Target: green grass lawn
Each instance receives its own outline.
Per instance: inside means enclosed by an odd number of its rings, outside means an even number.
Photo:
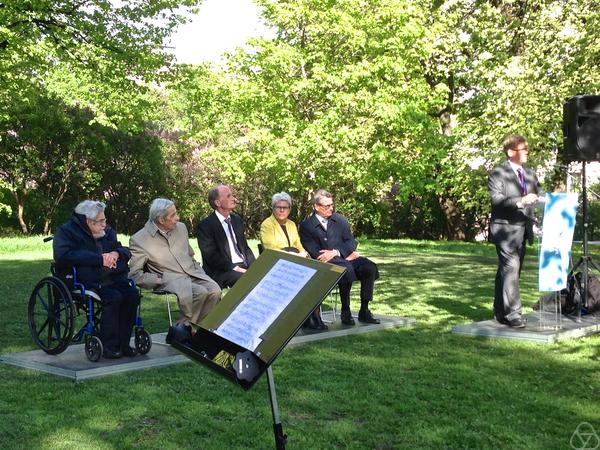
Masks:
[[[345,337],[283,350],[273,367],[281,416],[290,449],[570,449],[572,434],[581,422],[588,422],[600,433],[600,336],[546,345],[452,335],[453,325],[492,318],[491,308],[496,261],[493,245],[450,242],[386,241],[369,240],[361,243],[361,251],[379,264],[381,275],[371,309],[376,313],[416,317],[417,326]],[[169,367],[140,371],[76,383],[66,379],[0,364],[0,449],[125,449],[266,449],[275,447],[266,377],[262,377],[248,393],[192,362]],[[23,239],[0,239],[0,354],[34,349],[27,327],[26,311],[29,294],[35,283],[48,273],[52,247],[38,237]],[[150,333],[167,330],[166,304],[159,297],[144,297],[144,320]],[[535,250],[530,250],[523,273],[522,293],[527,313],[538,297]]]

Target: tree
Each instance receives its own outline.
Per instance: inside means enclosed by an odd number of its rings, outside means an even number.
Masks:
[[[105,84],[113,91],[124,93],[143,88],[139,81],[150,82],[166,75],[173,58],[163,48],[165,38],[170,35],[177,25],[185,21],[185,14],[199,4],[202,0],[148,0],[141,2],[116,2],[109,0],[0,0],[0,95],[0,117],[7,114],[6,108],[17,98],[22,96],[29,85],[45,81],[48,72],[58,64],[63,64],[71,71],[93,79],[97,85]],[[101,91],[95,99],[103,99]]]
[[[358,231],[383,236],[471,239],[485,229],[489,207],[485,172],[505,156],[498,150],[503,136],[516,131],[529,137],[533,165],[548,165],[562,157],[561,126],[562,102],[572,94],[595,91],[600,86],[598,33],[599,13],[590,0],[502,0],[487,2],[464,0],[450,2],[402,0],[286,1],[260,0],[266,22],[277,30],[274,40],[252,40],[253,50],[234,53],[223,71],[186,72],[186,81],[179,81],[180,89],[193,93],[183,102],[191,120],[182,121],[188,136],[203,144],[201,157],[210,162],[217,178],[238,185],[242,202],[252,219],[267,212],[267,207],[255,208],[257,196],[266,204],[270,193],[284,188],[302,203],[298,217],[307,213],[309,193],[319,186],[331,189]],[[550,189],[560,180],[548,173],[545,181]]]
[[[11,120],[0,121],[0,180],[2,187],[13,196],[17,219],[22,233],[36,231],[47,234],[56,217],[64,219],[78,200],[91,197],[108,200],[112,223],[119,226],[121,231],[130,231],[145,220],[148,201],[164,188],[163,164],[160,139],[146,133],[130,134],[92,121],[94,114],[91,110],[67,105],[59,98],[48,95],[43,91],[11,106]]]
[[[318,187],[329,187],[344,205],[344,211],[363,229],[382,229],[382,222],[389,220],[379,202],[393,186],[405,199],[418,182],[421,189],[430,189],[423,176],[433,160],[439,160],[436,129],[437,123],[429,113],[441,101],[418,74],[423,30],[419,25],[423,11],[412,8],[409,2],[370,1],[366,15],[359,1],[339,2],[333,11],[328,1],[304,2],[262,2],[267,22],[278,29],[278,38],[272,41],[255,39],[253,52],[241,52],[231,58],[227,73],[222,78],[229,87],[227,102],[227,139],[214,141],[217,145],[208,153],[221,162],[224,175],[238,183],[242,200],[260,195],[266,205],[274,190],[285,189],[301,202],[300,215],[307,211],[310,193]],[[192,95],[188,103],[191,114],[207,113],[203,102],[193,103],[196,96]],[[191,124],[190,135],[202,138],[203,128]],[[400,179],[411,179],[412,183],[399,183]],[[415,26],[405,26],[414,18]]]

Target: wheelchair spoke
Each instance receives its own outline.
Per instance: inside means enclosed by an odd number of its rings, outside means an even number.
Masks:
[[[48,307],[44,299],[38,291],[37,296],[38,298],[40,303],[41,303],[45,310],[48,311]]]
[[[49,319],[47,318],[44,322],[43,324],[37,332],[37,333],[39,337],[42,333],[44,329],[49,323]]]

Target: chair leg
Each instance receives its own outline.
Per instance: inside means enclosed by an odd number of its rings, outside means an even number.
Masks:
[[[169,297],[167,294],[166,299],[167,307],[168,311],[169,321],[170,326],[172,326],[173,325],[171,309],[170,304]]]
[[[339,292],[336,287],[331,293],[330,292],[332,307],[331,305],[332,310],[332,314],[333,322],[337,321],[336,320],[336,319],[337,297]]]
[[[330,305],[332,316],[331,320],[324,321],[327,323],[333,323],[336,321],[337,315],[336,308],[337,310],[337,298],[338,292],[337,288],[336,288],[329,293],[330,301]],[[319,307],[319,312],[322,313],[322,304],[320,304]]]

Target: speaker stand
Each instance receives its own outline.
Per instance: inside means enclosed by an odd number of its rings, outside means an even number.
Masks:
[[[582,279],[581,277],[580,296],[580,301],[578,305],[576,322],[581,322],[581,312],[583,304],[587,306],[588,294],[588,271],[591,266],[597,271],[600,272],[600,267],[597,265],[589,254],[588,245],[588,226],[589,222],[588,211],[587,188],[586,165],[586,161],[582,161],[582,193],[583,201],[582,205],[583,227],[583,253],[582,255],[572,269],[570,275],[574,276],[578,268],[581,267]]]

